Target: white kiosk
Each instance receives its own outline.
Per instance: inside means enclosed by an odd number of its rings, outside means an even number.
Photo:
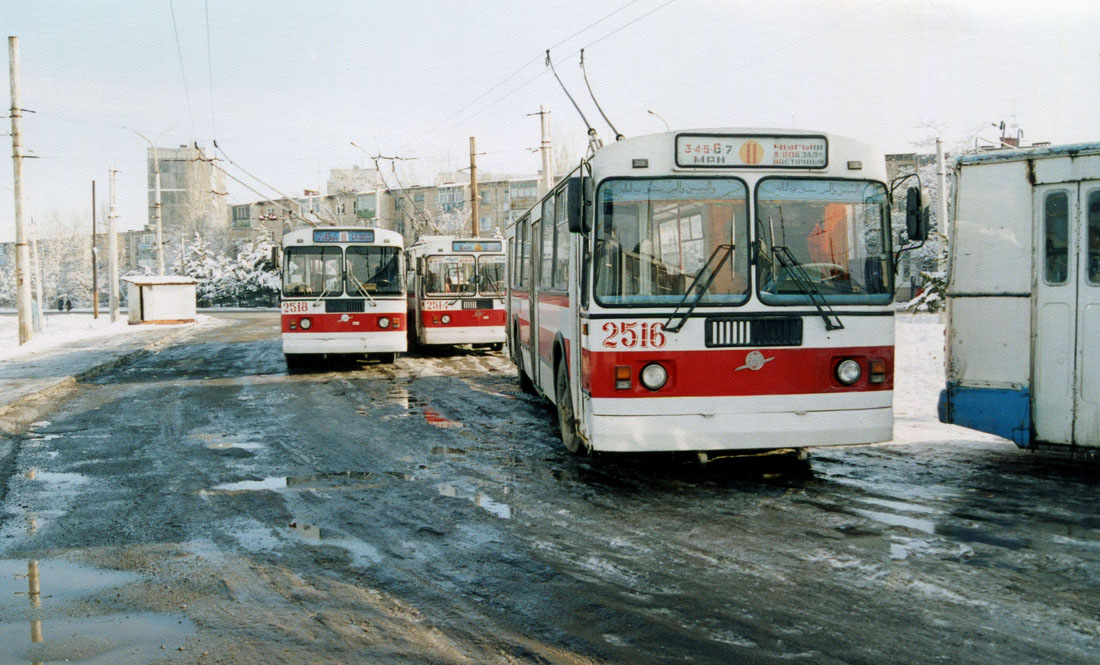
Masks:
[[[197,280],[187,277],[169,275],[171,276],[128,276],[121,279],[128,284],[129,324],[169,324],[192,323],[196,321],[196,290]]]

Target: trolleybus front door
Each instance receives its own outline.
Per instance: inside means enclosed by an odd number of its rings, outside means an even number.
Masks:
[[[1100,181],[1085,181],[1080,188],[1080,204],[1078,208],[1081,216],[1078,250],[1079,259],[1077,305],[1077,388],[1074,434],[1077,445],[1100,447]]]
[[[1032,416],[1036,440],[1047,443],[1100,446],[1100,287],[1100,258],[1100,182],[1051,185],[1036,189],[1036,266],[1035,333],[1032,360]]]

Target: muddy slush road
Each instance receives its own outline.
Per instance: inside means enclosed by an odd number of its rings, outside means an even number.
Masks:
[[[0,480],[0,663],[507,663],[1100,663],[1100,526],[1097,464],[1019,451],[1009,443],[959,431],[959,441],[811,450],[807,463],[778,456],[698,465],[667,456],[574,458],[564,453],[545,403],[520,393],[506,354],[472,351],[400,358],[395,365],[359,364],[333,371],[287,376],[278,339],[278,314],[226,314],[170,347],[132,359],[9,423],[17,453]]]

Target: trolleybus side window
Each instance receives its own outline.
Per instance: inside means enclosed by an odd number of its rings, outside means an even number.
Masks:
[[[787,178],[768,178],[758,183],[756,194],[756,233],[759,244],[758,285],[761,300],[767,304],[806,304],[815,289],[831,303],[882,303],[890,300],[892,274],[888,238],[887,194],[883,184],[866,181]]]
[[[600,184],[597,194],[597,218],[594,263],[595,296],[602,305],[677,304],[693,289],[709,283],[698,304],[742,304],[748,300],[748,218],[747,189],[742,181],[734,178],[660,178],[656,179],[611,179]],[[723,264],[713,280],[706,274],[693,286],[696,277],[712,255],[711,271]]]
[[[478,290],[481,295],[487,295],[498,296],[503,294],[504,288],[506,256],[502,255],[480,255],[477,260],[478,268]]]
[[[568,288],[569,241],[567,194],[566,190],[561,190],[555,197],[556,205],[554,228],[554,237],[555,253],[553,283],[553,289],[564,291]]]
[[[525,217],[521,223],[522,237],[522,248],[518,273],[519,283],[521,287],[529,288],[531,277],[531,233],[532,231],[529,217]]]
[[[401,295],[403,292],[400,269],[400,251],[397,247],[374,246],[349,246],[346,250],[346,292],[353,296]]]
[[[338,296],[342,294],[342,265],[343,252],[339,246],[304,246],[287,248],[284,259],[283,282],[283,295],[289,297],[319,297],[323,295]]]
[[[1068,193],[1064,191],[1055,191],[1047,194],[1044,201],[1044,277],[1046,282],[1053,285],[1064,284],[1068,278],[1068,252],[1069,224]]]
[[[539,284],[541,288],[548,289],[552,287],[554,254],[554,204],[553,197],[549,197],[542,203],[541,236],[541,253],[540,258],[541,266]]]
[[[1088,282],[1092,284],[1100,284],[1100,190],[1094,190],[1089,193],[1087,201],[1087,222],[1088,264],[1087,268]]]

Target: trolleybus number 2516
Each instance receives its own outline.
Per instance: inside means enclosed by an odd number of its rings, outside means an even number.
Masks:
[[[706,129],[622,139],[599,149],[505,231],[509,260],[506,332],[522,388],[540,393],[555,404],[562,438],[569,451],[696,451],[791,448],[885,441],[892,437],[893,339],[893,251],[890,224],[891,189],[887,186],[883,154],[857,141],[816,132]],[[917,190],[907,214],[915,241],[924,233]]]

